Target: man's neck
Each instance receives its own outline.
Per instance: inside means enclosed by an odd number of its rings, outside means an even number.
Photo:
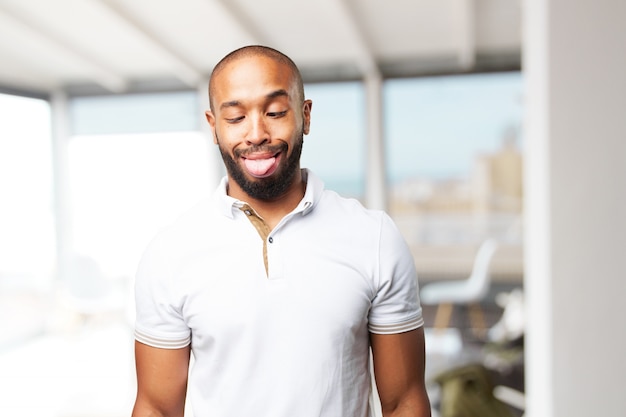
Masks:
[[[304,196],[306,187],[306,183],[299,171],[294,178],[293,182],[284,194],[272,200],[265,200],[253,198],[247,194],[233,181],[229,177],[228,195],[249,204],[266,223],[272,229],[288,214],[296,208]]]

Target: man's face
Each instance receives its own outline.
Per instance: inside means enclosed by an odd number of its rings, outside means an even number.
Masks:
[[[207,119],[212,128],[215,142],[218,146],[230,178],[234,182],[229,189],[237,187],[250,197],[261,200],[274,200],[285,194],[299,173],[299,162],[304,134],[308,133],[310,118],[311,102],[302,100],[299,95],[289,67],[263,56],[254,56],[239,59],[226,65],[213,79],[213,111],[207,112]]]

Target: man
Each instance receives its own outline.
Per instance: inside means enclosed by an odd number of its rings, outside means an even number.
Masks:
[[[228,172],[211,200],[195,208],[157,235],[144,255],[137,273],[136,359],[138,390],[133,416],[182,416],[188,387],[194,417],[295,417],[320,416],[367,417],[370,412],[369,350],[371,346],[378,390],[385,416],[431,416],[424,383],[424,341],[414,265],[406,245],[386,213],[366,210],[358,203],[326,190],[312,172],[299,167],[303,136],[309,132],[312,102],[305,99],[301,77],[296,65],[282,53],[266,47],[250,46],[231,52],[214,68],[209,85],[210,109],[205,113]],[[190,352],[194,352],[194,367],[189,374]]]

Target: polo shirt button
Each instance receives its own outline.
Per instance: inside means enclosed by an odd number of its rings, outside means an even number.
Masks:
[[[273,237],[269,237],[268,241],[269,239],[269,243],[273,243]]]

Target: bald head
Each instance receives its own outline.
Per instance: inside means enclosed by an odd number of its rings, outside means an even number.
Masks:
[[[222,70],[232,63],[240,59],[260,56],[268,58],[289,68],[292,74],[297,93],[296,101],[300,103],[304,101],[304,90],[302,78],[299,70],[295,63],[286,55],[272,48],[258,45],[252,45],[243,47],[233,51],[220,60],[213,70],[209,82],[209,98],[211,111],[214,111],[213,96],[216,88],[215,84],[218,77]]]

